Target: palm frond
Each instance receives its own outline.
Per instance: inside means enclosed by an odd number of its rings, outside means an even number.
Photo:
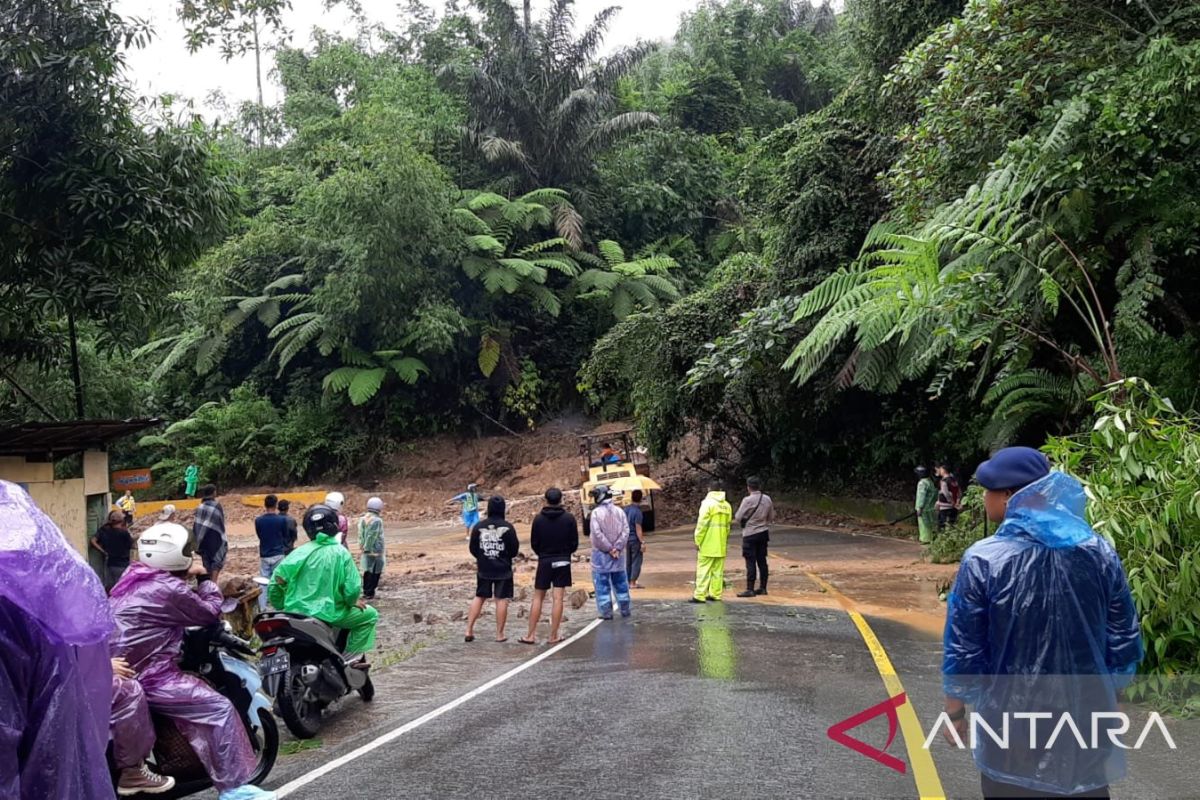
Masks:
[[[486,253],[492,255],[499,255],[503,253],[506,245],[494,236],[489,234],[468,235],[464,240],[468,247],[478,252]]]
[[[421,360],[412,356],[408,357],[390,359],[387,363],[395,375],[403,382],[410,385],[416,383],[422,375],[428,375],[430,371],[428,366]]]
[[[624,137],[645,129],[658,125],[660,121],[659,117],[651,112],[636,111],[622,113],[602,122],[592,130],[586,142],[590,148],[602,149],[610,146]]]
[[[352,378],[347,388],[347,392],[352,404],[358,406],[369,402],[380,390],[387,375],[388,369],[381,367],[367,369],[359,369]]]
[[[623,250],[617,242],[610,240],[601,240],[597,245],[597,249],[609,267],[625,263],[625,255]]]
[[[583,218],[573,206],[564,202],[555,206],[553,210],[555,228],[561,238],[565,240],[573,250],[580,250],[583,245]]]

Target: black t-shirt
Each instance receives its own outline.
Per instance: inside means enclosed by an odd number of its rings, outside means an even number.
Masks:
[[[479,577],[488,580],[502,580],[512,578],[512,560],[519,552],[519,543],[515,529],[512,525],[503,519],[489,517],[476,524],[472,530],[469,547],[471,554],[476,558]]]
[[[126,529],[114,527],[106,524],[98,529],[95,537],[106,554],[106,564],[113,567],[128,566],[130,562],[130,554],[133,547],[133,540],[130,532]]]

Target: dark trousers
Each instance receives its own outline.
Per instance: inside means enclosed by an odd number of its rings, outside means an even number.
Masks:
[[[635,535],[630,537],[627,548],[627,574],[630,582],[636,582],[639,578],[642,567],[643,557],[640,540]]]
[[[1101,798],[1106,799],[1110,797],[1108,785],[1090,791],[1076,794],[1055,794],[1002,783],[994,780],[983,774],[981,778],[982,793],[985,800],[1004,800],[1008,798]]]
[[[769,532],[764,532],[742,537],[742,553],[746,563],[747,579],[747,588],[753,591],[757,577],[761,582],[761,589],[766,590],[769,573],[767,557],[769,538]]]
[[[957,521],[959,514],[958,509],[949,508],[951,509],[938,509],[937,514],[938,529],[943,530],[949,525],[954,525]]]
[[[382,574],[381,572],[372,572],[368,571],[363,573],[362,579],[363,581],[363,596],[369,599],[374,597]]]

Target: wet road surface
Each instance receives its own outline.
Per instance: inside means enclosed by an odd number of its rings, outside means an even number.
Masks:
[[[648,575],[649,593],[635,596],[634,617],[604,623],[545,660],[365,755],[289,792],[289,798],[444,797],[526,798],[534,795],[653,798],[799,797],[915,798],[920,795],[903,733],[886,750],[905,764],[900,773],[828,739],[828,727],[890,697],[877,662],[843,604],[806,571],[838,582],[826,567],[836,559],[878,556],[901,564],[918,553],[909,543],[820,531],[772,532],[775,575],[770,603],[732,598],[739,586],[727,589],[726,602],[692,606],[678,598],[655,597],[654,586],[668,572]],[[276,789],[501,675],[545,649],[514,644],[520,628],[511,629],[509,644],[490,644],[486,621],[481,642],[448,642],[378,675],[379,696],[371,706],[351,698],[333,712],[320,749],[284,757],[268,785]],[[907,611],[923,601],[895,593],[900,612],[890,617],[865,612],[864,620],[884,650],[926,733],[940,709],[940,639],[931,625],[908,624]],[[1114,797],[1193,797],[1195,766],[1171,761],[1178,753],[1142,753],[1132,763],[1132,777],[1114,790]],[[978,777],[968,753],[937,744],[931,749],[938,787],[949,797],[979,797]],[[850,735],[881,748],[889,735],[884,716],[851,730]],[[689,552],[686,536],[661,536],[651,550],[661,561]],[[580,630],[594,615],[590,606],[571,614],[568,634]],[[1182,750],[1197,741],[1193,727],[1172,726]]]

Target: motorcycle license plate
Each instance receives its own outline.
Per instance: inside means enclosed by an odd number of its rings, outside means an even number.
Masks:
[[[280,650],[271,655],[263,657],[260,661],[259,668],[260,673],[263,677],[287,672],[290,666],[289,657],[287,651]]]

